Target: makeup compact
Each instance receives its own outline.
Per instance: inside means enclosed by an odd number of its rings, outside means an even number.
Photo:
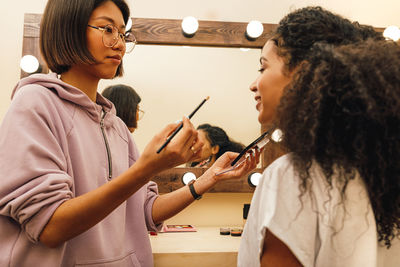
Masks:
[[[242,229],[240,228],[232,228],[230,232],[231,236],[241,236],[242,234]]]
[[[230,230],[231,232],[230,228],[222,227],[220,229],[220,235],[230,235]]]

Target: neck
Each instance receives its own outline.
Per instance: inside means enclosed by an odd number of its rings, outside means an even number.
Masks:
[[[77,67],[74,67],[69,70],[61,75],[61,80],[79,89],[84,93],[94,102],[96,102],[96,98],[98,85],[100,79],[99,78],[89,74],[83,70]]]

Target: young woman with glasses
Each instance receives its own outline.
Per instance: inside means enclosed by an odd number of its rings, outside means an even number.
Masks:
[[[111,79],[122,74],[122,59],[135,38],[125,29],[129,16],[129,9],[124,0],[49,0],[41,21],[40,45],[42,54],[49,68],[53,73],[32,75],[20,81],[13,92],[11,105],[2,122],[0,129],[0,266],[153,266],[153,259],[147,230],[159,230],[164,220],[174,215],[191,203],[219,181],[224,179],[241,177],[256,166],[259,155],[253,157],[233,172],[219,176],[214,175],[229,164],[236,154],[226,154],[195,182],[170,193],[158,196],[156,184],[148,180],[159,172],[197,158],[203,144],[197,140],[197,132],[187,118],[183,117],[183,128],[160,153],[155,153],[178,125],[170,124],[153,138],[140,156],[131,135],[126,126],[116,115],[112,103],[97,93],[98,82],[102,79]]]

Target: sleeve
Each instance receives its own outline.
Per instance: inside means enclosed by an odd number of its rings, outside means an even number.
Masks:
[[[304,266],[314,266],[314,259],[318,245],[318,236],[317,232],[318,226],[318,220],[316,211],[313,208],[312,202],[307,192],[300,200],[299,180],[290,161],[290,157],[286,155],[277,160],[269,167],[265,170],[259,185],[258,185],[251,204],[251,209],[249,216],[255,225],[258,247],[258,253],[257,257],[259,262],[262,252],[266,230],[267,229],[288,246],[291,251]]]
[[[151,181],[147,183],[146,187],[146,191],[144,204],[144,208],[146,224],[148,231],[158,231],[162,230],[163,222],[160,223],[156,225],[153,220],[152,214],[152,210],[155,199],[159,196],[158,189],[158,187],[156,183],[152,181]],[[130,165],[132,165],[139,158],[140,154],[134,141],[133,138],[130,138],[131,153],[130,154]],[[131,137],[130,133],[129,136]]]
[[[144,204],[145,216],[147,228],[150,231],[160,231],[162,227],[163,223],[163,222],[160,223],[156,225],[153,220],[152,213],[153,206],[155,199],[159,196],[158,191],[158,187],[156,183],[152,181],[150,181],[147,185],[147,190],[146,199]]]
[[[39,235],[58,206],[65,201],[73,197],[71,189],[73,185],[72,179],[67,173],[67,161],[59,141],[56,124],[54,121],[55,111],[49,100],[50,96],[46,94],[48,90],[40,90],[32,85],[25,90],[21,89],[13,100],[9,109],[2,122],[0,129],[0,215],[9,217],[20,225],[32,242],[38,242]]]

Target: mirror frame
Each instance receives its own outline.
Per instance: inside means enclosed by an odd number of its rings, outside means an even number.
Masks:
[[[256,48],[261,49],[267,40],[270,32],[277,27],[277,24],[269,24],[263,23],[264,31],[260,37],[254,40],[250,40],[246,38],[246,31],[247,23],[239,22],[210,21],[204,20],[199,20],[199,28],[193,37],[185,37],[182,32],[181,27],[181,20],[171,19],[137,18],[131,18],[133,23],[132,31],[140,45],[169,45],[214,47],[237,48]],[[24,23],[22,56],[29,54],[37,57],[41,66],[41,73],[48,73],[49,71],[40,53],[39,41],[40,27],[40,21],[43,14],[27,13],[24,16]],[[178,167],[162,172],[151,179],[157,183],[160,193],[167,193],[182,187],[181,177],[186,171],[191,171],[198,177],[207,170],[204,168],[182,168]],[[219,183],[208,192],[237,192],[246,193],[253,192],[255,188],[250,186],[247,181],[247,177],[243,177],[238,179],[223,181]],[[283,151],[278,144],[271,142],[264,148],[261,159],[261,167],[253,171],[261,172],[278,157],[284,154]],[[260,132],[263,132],[270,127],[268,125],[261,125]],[[21,70],[21,78],[30,75]]]

